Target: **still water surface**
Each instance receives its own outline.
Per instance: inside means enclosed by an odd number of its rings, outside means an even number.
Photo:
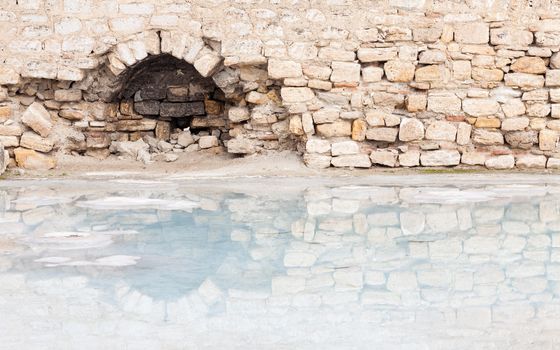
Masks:
[[[261,179],[233,185],[223,181],[206,182],[198,181],[0,181],[0,349],[560,349],[560,183],[529,183],[518,185],[372,185],[366,181],[349,184],[300,179],[272,180]]]

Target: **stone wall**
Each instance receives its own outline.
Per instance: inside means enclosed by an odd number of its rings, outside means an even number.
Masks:
[[[0,141],[21,167],[55,167],[55,154],[72,152],[106,158],[111,152],[138,155],[138,147],[158,153],[185,152],[178,142],[179,134],[188,138],[194,120],[170,126],[163,134],[161,124],[170,121],[144,113],[132,121],[114,118],[116,98],[130,90],[136,67],[169,55],[185,62],[187,75],[198,75],[212,81],[218,93],[204,99],[206,108],[217,108],[219,118],[198,118],[207,130],[189,137],[203,140],[207,148],[223,148],[232,153],[243,154],[288,148],[303,153],[304,162],[313,167],[432,166],[481,165],[498,170],[516,167],[560,168],[558,145],[560,121],[560,5],[549,1],[367,1],[353,0],[299,1],[261,0],[231,2],[225,0],[173,2],[107,0],[3,1],[0,12],[0,26],[5,33],[0,40]],[[141,144],[130,153],[131,144],[141,139]]]

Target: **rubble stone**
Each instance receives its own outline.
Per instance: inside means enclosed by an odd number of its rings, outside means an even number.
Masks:
[[[26,110],[22,116],[22,122],[43,137],[48,137],[53,127],[53,123],[50,115],[48,111],[38,102],[33,102]]]

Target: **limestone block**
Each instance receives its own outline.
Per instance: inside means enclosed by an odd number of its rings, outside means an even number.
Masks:
[[[522,99],[510,99],[503,104],[501,105],[502,109],[503,112],[506,117],[512,117],[519,116],[525,114],[526,110],[525,105],[521,100]]]
[[[509,73],[504,76],[504,79],[506,86],[516,87],[529,90],[543,87],[545,82],[544,76],[525,73]]]
[[[236,138],[230,139],[227,143],[227,149],[228,153],[237,154],[252,154],[256,152],[256,145],[254,141],[249,139],[238,137],[240,138]]]
[[[439,113],[446,114],[446,115],[459,113],[461,110],[461,99],[452,93],[430,93],[428,96],[428,111]]]
[[[468,98],[463,100],[462,107],[465,112],[470,115],[476,117],[493,115],[499,112],[500,106],[496,100],[491,98]]]
[[[551,110],[551,105],[547,103],[527,103],[526,106],[526,114],[531,117],[545,117],[549,115]]]
[[[19,138],[16,136],[0,136],[0,144],[1,144],[5,147],[3,148],[14,147],[18,147],[19,145]]]
[[[315,133],[315,130],[313,121],[311,113],[303,113],[302,116],[302,126],[305,133],[311,135]]]
[[[148,100],[147,101],[143,101],[135,102],[134,104],[134,108],[135,112],[141,115],[159,115],[160,113],[160,101]]]
[[[548,102],[549,97],[549,93],[547,89],[539,89],[535,90],[529,91],[523,93],[522,96],[522,101],[533,102]]]
[[[372,163],[389,167],[396,167],[398,163],[397,164],[398,153],[397,151],[387,150],[374,150],[370,155],[370,159]]]
[[[50,114],[39,102],[35,102],[30,105],[24,113],[21,120],[26,125],[43,137],[48,137],[53,127],[53,123]]]
[[[212,135],[208,136],[201,136],[198,142],[199,146],[201,149],[205,149],[215,147],[219,145],[219,141],[217,137]]]
[[[524,154],[522,155],[518,155],[516,161],[516,166],[520,168],[537,168],[544,169],[546,166],[547,160],[546,156],[542,155],[528,154]]]
[[[374,66],[366,66],[362,68],[362,80],[367,83],[376,82],[377,82],[381,81],[384,74],[384,72],[383,68]]]
[[[518,117],[516,118],[508,118],[504,119],[501,126],[502,130],[507,131],[514,131],[523,130],[527,127],[528,127],[530,122],[529,118],[525,117]]]
[[[352,122],[352,140],[359,141],[364,141],[366,136],[367,127],[367,123],[365,120],[361,119],[357,119]]]
[[[457,127],[457,134],[456,141],[458,145],[466,145],[470,143],[470,141],[472,130],[472,126],[466,123],[459,123]]]
[[[489,154],[485,152],[469,151],[465,151],[467,152],[463,152],[461,159],[461,163],[469,165],[484,165],[489,156]]]
[[[441,82],[445,80],[447,75],[446,68],[442,65],[429,65],[416,69],[415,76],[414,78],[416,82]]]
[[[23,129],[21,125],[17,124],[9,124],[11,125],[0,124],[0,136],[18,136],[22,135],[23,131]]]
[[[472,69],[472,78],[477,81],[502,81],[504,74],[503,70],[497,69],[492,69],[476,67]]]
[[[409,141],[421,140],[424,136],[424,127],[423,123],[419,120],[415,118],[403,118],[400,124],[399,133],[399,139],[406,142]]]
[[[421,52],[418,58],[419,63],[424,64],[438,64],[443,63],[445,62],[447,58],[444,52],[440,50],[426,50]]]
[[[360,76],[361,68],[360,64],[356,63],[348,62],[342,62],[334,61],[331,66],[332,68],[332,72],[330,80],[335,83],[344,83],[357,84],[360,80]]]
[[[366,111],[366,120],[369,126],[385,126],[385,118],[388,114],[389,113],[382,111],[384,110],[373,109],[375,110],[370,110]]]
[[[331,161],[332,157],[330,155],[314,154],[304,154],[303,158],[304,162],[307,166],[311,168],[320,169],[329,168],[331,165]]]
[[[515,47],[523,47],[531,45],[533,42],[533,35],[531,31],[518,29],[509,27],[502,27],[500,28],[492,28],[490,31],[490,43],[493,45],[501,45]]]
[[[556,149],[558,142],[559,137],[558,132],[554,130],[544,129],[539,132],[539,149],[543,151],[552,151]]]
[[[331,146],[331,152],[332,156],[349,155],[354,154],[358,154],[360,150],[359,151],[359,146],[357,142],[353,141],[342,141],[340,142],[333,142]]]
[[[392,82],[409,82],[413,80],[415,72],[415,67],[412,62],[397,60],[393,60],[385,63],[384,68],[385,74],[388,80]]]
[[[356,154],[352,155],[344,155],[336,157],[332,157],[331,164],[335,167],[345,167],[366,168],[370,168],[371,164],[370,158],[365,154]]]
[[[351,136],[352,132],[351,127],[352,129],[352,123],[347,120],[338,120],[334,122],[326,124],[321,124],[316,126],[316,131],[318,135],[328,138],[332,137],[336,137]]]
[[[13,69],[6,66],[0,66],[0,85],[14,85],[19,83],[20,79],[20,74]]]
[[[492,117],[478,117],[477,119],[476,117],[475,127],[480,128],[500,128],[501,124],[501,123],[500,119]]]
[[[53,157],[28,149],[19,147],[14,150],[15,159],[18,166],[25,169],[34,170],[47,170],[52,169],[56,167],[56,161]]]
[[[560,117],[560,104],[552,104],[551,107],[551,115],[549,115],[553,118],[559,119]]]
[[[194,66],[199,73],[204,77],[208,77],[215,73],[219,68],[222,61],[220,57],[212,53],[204,54],[194,61]]]
[[[315,96],[312,90],[306,87],[283,87],[281,90],[281,95],[284,102],[289,103],[297,103],[308,102],[312,100]]]
[[[156,139],[162,140],[169,141],[171,132],[171,123],[166,121],[158,121],[156,125],[155,132]]]
[[[426,28],[413,28],[413,37],[414,41],[417,41],[427,43],[432,43],[437,41],[441,37],[442,33],[442,26],[433,25]]]
[[[420,151],[416,150],[410,150],[401,154],[400,154],[398,158],[400,166],[408,167],[412,167],[419,166],[420,164]]]
[[[506,133],[505,138],[506,141],[511,147],[516,148],[525,149],[529,149],[535,144],[539,142],[538,132],[533,130],[529,131],[522,131],[512,132]]]
[[[145,18],[138,16],[126,16],[128,17],[115,18],[109,19],[109,26],[110,30],[122,34],[131,34],[141,32],[145,27]]]
[[[492,131],[484,129],[475,129],[474,132],[473,139],[474,143],[485,145],[500,145],[504,144],[504,138],[501,132],[496,131]]]
[[[454,33],[454,37],[455,41],[459,43],[470,44],[484,44],[489,42],[489,27],[487,23],[477,22],[467,22],[465,23],[460,23],[455,26]]]
[[[429,140],[451,141],[455,141],[457,132],[457,128],[455,124],[445,121],[435,121],[428,126],[425,137]]]
[[[401,121],[401,117],[399,115],[393,114],[388,114],[384,116],[384,120],[385,126],[391,127],[395,126],[399,126]]]
[[[177,144],[185,148],[195,143],[194,137],[190,131],[190,130],[186,130],[178,134],[177,140]]]
[[[231,122],[235,123],[239,123],[250,119],[250,115],[249,111],[247,107],[240,107],[234,106],[236,107],[231,107],[228,111],[228,117]]]
[[[339,119],[340,115],[340,110],[336,108],[331,108],[327,107],[313,113],[313,121],[317,124],[331,123]]]
[[[323,60],[328,61],[345,61],[349,62],[354,61],[355,57],[355,52],[351,51],[340,48],[332,47],[324,47],[319,50],[318,57]]]
[[[115,123],[115,127],[117,131],[126,131],[130,132],[141,131],[150,131],[154,130],[157,124],[157,120],[151,119],[143,119],[141,120],[121,120]]]
[[[366,130],[366,139],[371,140],[378,141],[391,142],[395,142],[396,140],[399,129],[393,128],[379,127],[381,128],[374,128]]]
[[[489,169],[503,170],[507,169],[511,169],[514,167],[515,163],[515,159],[513,155],[501,155],[499,156],[491,157],[486,160],[484,165]]]
[[[307,86],[310,88],[320,90],[329,91],[332,89],[333,85],[330,81],[326,81],[313,79],[307,82]]]
[[[358,58],[361,62],[365,63],[372,62],[383,62],[393,60],[397,58],[398,50],[396,47],[391,47],[387,48],[360,48],[358,51]]]
[[[424,111],[426,108],[427,100],[427,96],[423,94],[411,94],[406,96],[405,103],[408,112],[415,112]]]
[[[456,150],[437,150],[435,151],[422,152],[420,157],[420,161],[422,166],[450,166],[459,165],[461,157],[460,153]]]
[[[302,119],[300,115],[293,115],[289,120],[289,132],[292,134],[300,136],[304,135],[305,133],[303,129]]]
[[[271,79],[295,78],[302,77],[302,68],[300,64],[296,62],[292,61],[283,60],[275,59],[270,59],[268,62],[268,74]]]
[[[453,79],[462,81],[471,79],[471,69],[472,71],[471,63],[470,61],[462,60],[456,60],[452,62],[452,65]]]
[[[559,69],[560,67],[560,52],[556,52],[550,57],[550,61],[549,63],[551,68],[555,69]]]
[[[548,87],[555,87],[560,86],[560,69],[555,69],[557,70],[547,70],[546,73],[546,84],[544,84]]]
[[[555,158],[551,157],[550,159],[549,157],[547,164],[547,168],[552,169],[560,169],[560,158]]]
[[[514,61],[514,62],[510,67],[512,71],[520,73],[540,74],[544,74],[546,71],[546,65],[543,59],[539,57],[524,56]]]
[[[316,153],[323,154],[321,153],[329,154],[330,156],[331,149],[331,145],[330,141],[322,139],[314,138],[310,138],[306,143],[306,152],[309,153]]]
[[[51,151],[54,145],[53,141],[49,139],[43,138],[39,135],[33,132],[25,132],[22,136],[20,140],[20,146],[26,148],[46,153]]]
[[[328,80],[330,77],[332,73],[332,69],[330,67],[322,66],[311,65],[307,65],[303,67],[303,71],[304,75],[312,79],[324,80]]]

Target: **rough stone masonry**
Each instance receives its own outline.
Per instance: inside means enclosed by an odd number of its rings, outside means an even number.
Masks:
[[[398,167],[476,165],[494,169],[527,168],[560,168],[560,5],[554,1],[536,0],[451,1],[439,0],[234,0],[147,1],[107,0],[0,0],[0,143],[7,152],[0,164],[36,169],[55,168],[57,154],[68,153],[104,158],[114,154],[127,154],[147,162],[161,155],[166,161],[176,160],[176,153],[213,149],[239,154],[288,149],[300,152],[308,166],[369,168],[373,166]]]

